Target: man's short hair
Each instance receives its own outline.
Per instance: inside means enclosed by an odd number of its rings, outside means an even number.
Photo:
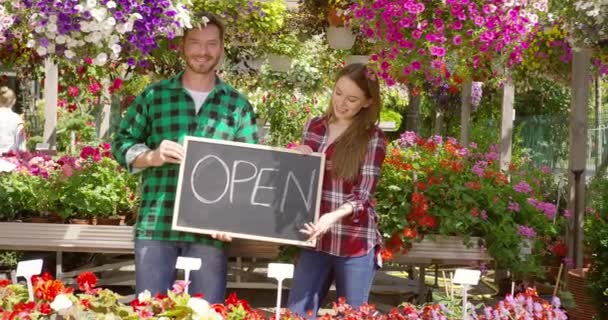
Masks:
[[[193,15],[191,19],[191,23],[193,28],[202,27],[211,25],[215,25],[219,30],[220,34],[220,38],[223,42],[224,38],[224,33],[225,27],[223,22],[221,18],[215,14],[207,12],[200,12]],[[191,28],[184,28],[184,38],[190,29]],[[206,20],[206,24],[202,22]]]

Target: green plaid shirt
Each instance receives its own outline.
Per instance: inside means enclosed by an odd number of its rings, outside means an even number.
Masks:
[[[251,143],[258,143],[257,129],[254,112],[246,98],[233,88],[217,78],[215,86],[208,96],[197,114],[193,100],[181,83],[182,72],[174,77],[148,86],[135,100],[122,120],[113,142],[112,148],[114,156],[122,166],[129,167],[126,158],[127,151],[135,145],[143,143],[151,149],[156,149],[163,140],[182,142],[186,135]],[[166,164],[160,167],[149,167],[142,171],[141,202],[136,225],[136,239],[197,242],[222,247],[222,242],[213,239],[206,235],[173,231],[171,227],[179,172],[179,166],[174,164]]]

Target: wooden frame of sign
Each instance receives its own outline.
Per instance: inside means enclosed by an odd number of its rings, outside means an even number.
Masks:
[[[184,141],[185,157],[180,166],[172,226],[172,230],[204,234],[225,233],[231,237],[311,247],[315,245],[315,241],[308,241],[307,236],[299,231],[306,222],[316,222],[319,216],[325,160],[324,153],[313,153],[308,156],[289,149],[229,141],[187,136]]]

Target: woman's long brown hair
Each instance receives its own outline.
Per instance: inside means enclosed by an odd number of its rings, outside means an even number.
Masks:
[[[356,180],[362,164],[366,156],[368,143],[371,138],[371,134],[377,121],[378,121],[381,105],[379,84],[377,80],[368,78],[368,71],[366,65],[358,63],[348,65],[339,71],[336,81],[345,76],[354,81],[359,88],[365,93],[366,97],[371,100],[371,104],[366,108],[362,108],[345,131],[338,137],[334,143],[334,150],[331,158],[333,175],[337,178],[341,178],[347,180]],[[335,119],[332,100],[327,110],[326,114],[330,122]]]

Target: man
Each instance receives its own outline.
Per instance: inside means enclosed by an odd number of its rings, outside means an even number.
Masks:
[[[203,22],[190,29],[186,29],[182,42],[183,55],[186,62],[185,70],[174,77],[148,86],[135,100],[122,120],[113,143],[113,152],[118,162],[133,172],[142,170],[141,203],[135,231],[136,289],[138,293],[147,290],[154,294],[158,292],[165,294],[167,289],[171,288],[176,278],[175,263],[178,256],[198,257],[202,259],[202,269],[191,272],[189,293],[203,293],[205,299],[212,303],[223,302],[227,278],[227,259],[223,250],[223,242],[232,240],[225,234],[216,234],[211,237],[204,235],[172,231],[171,226],[180,163],[184,157],[184,151],[179,142],[187,135],[252,143],[258,142],[255,118],[252,107],[243,96],[216,76],[215,71],[224,50],[223,36],[225,31],[222,22],[213,15],[204,13],[192,22]]]

